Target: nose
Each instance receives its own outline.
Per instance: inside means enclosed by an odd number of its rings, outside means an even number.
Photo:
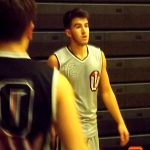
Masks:
[[[84,33],[86,32],[86,28],[84,27],[82,27],[82,31],[81,29],[82,33]]]

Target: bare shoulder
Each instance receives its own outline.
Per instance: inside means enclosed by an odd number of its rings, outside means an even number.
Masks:
[[[49,56],[48,60],[48,64],[50,67],[54,67],[58,68],[58,62],[57,58],[55,54],[53,54]]]

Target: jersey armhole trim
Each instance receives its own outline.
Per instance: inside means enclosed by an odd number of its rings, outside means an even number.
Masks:
[[[54,53],[55,58],[56,57],[58,64],[58,71],[60,68],[60,64],[57,54]]]

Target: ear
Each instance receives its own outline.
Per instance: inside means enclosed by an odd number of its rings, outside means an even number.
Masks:
[[[32,40],[33,31],[34,27],[34,23],[31,21],[26,31],[27,38],[30,40]]]
[[[65,32],[66,36],[70,38],[71,36],[72,38],[71,30],[69,29],[65,29]]]

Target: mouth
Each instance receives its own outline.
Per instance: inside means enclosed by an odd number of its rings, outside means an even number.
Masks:
[[[88,40],[88,36],[82,36],[82,39],[86,40],[87,38]]]
[[[87,36],[85,35],[83,36],[81,37],[83,38],[87,38]]]

